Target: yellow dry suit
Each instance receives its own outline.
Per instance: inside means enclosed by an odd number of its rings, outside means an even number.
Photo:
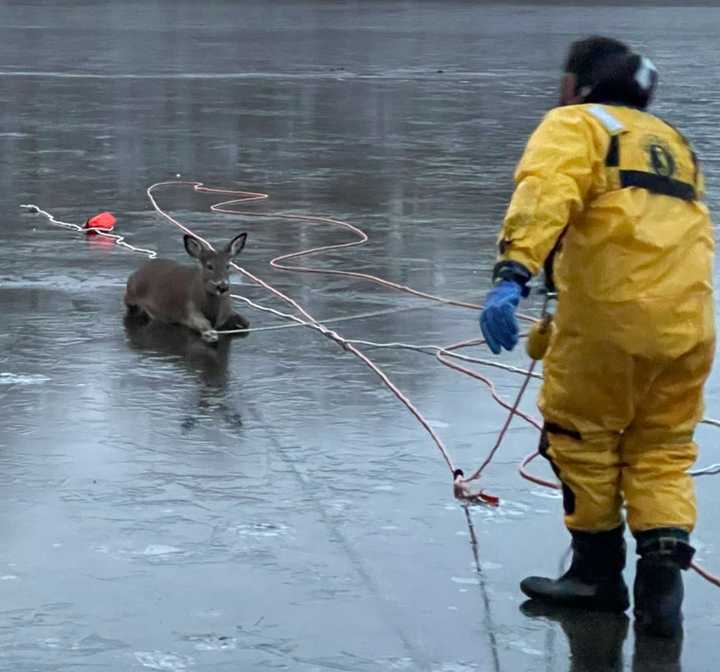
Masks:
[[[555,328],[544,360],[545,378],[538,402],[546,423],[540,445],[562,482],[567,527],[576,531],[607,531],[621,525],[624,500],[629,525],[634,533],[657,528],[678,528],[691,531],[697,519],[693,485],[687,471],[698,455],[692,435],[703,411],[702,388],[711,367],[714,350],[714,320],[712,295],[713,235],[708,209],[702,202],[703,180],[693,149],[678,131],[658,118],[640,110],[617,106],[585,104],[557,108],[549,113],[531,137],[515,174],[516,186],[499,239],[501,261],[519,262],[535,275],[555,249],[554,278],[558,294]]]

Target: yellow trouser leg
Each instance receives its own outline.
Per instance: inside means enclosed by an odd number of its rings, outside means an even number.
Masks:
[[[697,445],[691,441],[672,443],[669,435],[663,443],[658,438],[652,439],[641,432],[633,432],[624,443],[623,454],[628,462],[622,473],[622,487],[626,502],[629,528],[634,533],[660,528],[674,528],[692,532],[696,521],[696,506],[693,481],[687,472],[697,457]]]
[[[620,478],[620,467],[618,455],[619,436],[608,433],[580,439],[551,431],[544,433],[544,452],[551,462],[563,485],[563,497],[566,525],[570,530],[593,532],[610,531],[622,524]]]
[[[666,329],[654,324],[645,335],[639,324],[628,325],[632,307],[592,305],[586,310],[583,303],[563,302],[561,298],[556,315],[556,329],[544,362],[545,377],[539,404],[547,425],[558,425],[560,432],[548,432],[547,456],[553,461],[563,482],[574,497],[574,510],[565,516],[568,528],[589,531],[605,531],[620,523],[621,498],[625,500],[629,525],[635,533],[661,528],[675,528],[691,532],[696,516],[693,487],[687,472],[698,454],[692,435],[702,413],[702,391],[715,354],[711,327],[703,327],[710,312],[701,306],[692,312],[699,320],[686,335],[678,325],[673,305],[663,303],[657,310],[650,303],[640,306],[659,322],[667,320]],[[701,340],[693,345],[693,336]]]
[[[637,390],[635,419],[624,434],[621,450],[623,462],[622,487],[627,505],[629,526],[634,533],[659,528],[678,528],[691,533],[696,522],[696,505],[692,479],[687,473],[697,457],[697,446],[692,440],[693,432],[702,415],[702,389],[712,363],[714,344],[704,343],[658,370],[647,389]]]
[[[571,319],[566,325],[559,311],[556,331],[544,361],[545,379],[538,404],[546,421],[547,453],[565,487],[565,523],[571,530],[595,532],[612,530],[622,524],[621,505],[621,466],[619,447],[622,429],[627,426],[632,415],[632,367],[627,365],[629,357],[620,348],[615,347],[590,325],[579,325]]]

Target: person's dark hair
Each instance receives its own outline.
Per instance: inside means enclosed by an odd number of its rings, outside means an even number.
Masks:
[[[653,67],[643,82],[648,86],[642,86],[637,76],[643,65],[643,57],[633,53],[627,45],[615,39],[597,36],[589,38],[577,41],[572,44],[566,61],[565,72],[575,75],[577,82],[576,92],[583,97],[584,102],[618,104],[636,107],[643,109],[647,107],[652,97],[657,79],[657,74]]]

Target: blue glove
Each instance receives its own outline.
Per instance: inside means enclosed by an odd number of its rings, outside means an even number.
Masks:
[[[522,294],[522,288],[520,284],[510,280],[503,280],[494,287],[488,294],[483,308],[479,317],[480,326],[484,337],[491,351],[495,354],[499,354],[502,346],[509,351],[517,345],[519,338],[519,330],[515,312]]]

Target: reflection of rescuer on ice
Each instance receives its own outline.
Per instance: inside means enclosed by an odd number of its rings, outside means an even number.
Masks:
[[[693,484],[687,472],[698,452],[692,436],[702,413],[702,388],[711,367],[714,349],[712,282],[713,236],[708,210],[702,202],[703,180],[693,149],[677,130],[645,111],[658,78],[653,64],[613,39],[592,38],[572,44],[563,79],[560,106],[548,113],[530,139],[516,172],[516,187],[499,237],[500,255],[480,322],[487,343],[494,353],[513,348],[519,339],[515,310],[530,278],[552,257],[558,298],[554,327],[544,362],[545,378],[539,402],[545,421],[540,448],[562,482],[565,522],[574,540],[571,569],[558,580],[530,576],[520,586],[529,597],[548,602],[619,611],[628,608],[628,591],[621,574],[625,564],[623,502],[640,557],[634,591],[636,625],[647,633],[670,636],[681,632],[682,569],[687,569],[694,551],[688,540],[697,518]]]

